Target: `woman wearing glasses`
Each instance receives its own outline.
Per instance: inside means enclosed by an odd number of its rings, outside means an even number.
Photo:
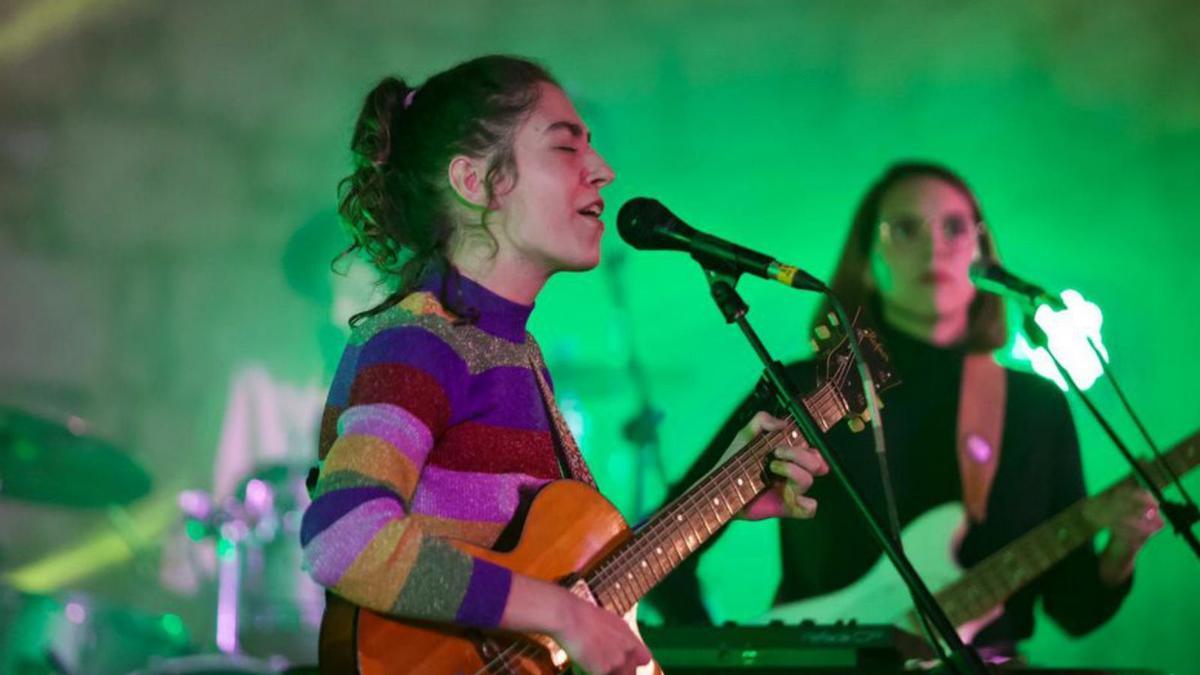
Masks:
[[[938,540],[908,543],[910,559],[950,547],[961,566],[971,567],[1085,496],[1077,438],[1066,399],[1051,383],[1033,375],[1003,370],[989,356],[1007,341],[1004,306],[1000,297],[976,292],[967,272],[974,259],[996,259],[996,251],[975,196],[960,177],[940,165],[907,161],[890,167],[866,192],[856,212],[831,287],[851,312],[860,309],[860,323],[876,327],[902,384],[883,394],[887,456],[897,515],[901,529],[943,504],[963,502],[967,511],[961,527]],[[1087,543],[1010,597],[976,628],[973,643],[1000,659],[1014,655],[1016,642],[1032,635],[1034,600],[1041,597],[1045,611],[1072,635],[1088,632],[1112,617],[1130,588],[1134,556],[1163,523],[1148,493],[1131,491],[1121,494],[1108,543],[1098,555]],[[809,522],[780,522],[782,579],[775,599],[779,607],[854,587],[880,559],[880,551],[843,489],[835,480],[816,483],[810,493],[821,505],[821,517]],[[830,443],[881,523],[889,522],[889,509],[870,434],[851,435],[841,427],[831,432]],[[668,622],[703,622],[708,616],[695,591],[696,556],[651,598]],[[769,402],[751,394],[733,414],[680,485],[686,486],[707,469],[748,415]],[[790,365],[791,377],[802,390],[816,382],[817,362],[803,361]],[[814,610],[803,617],[777,611],[776,616],[827,621],[870,617]]]

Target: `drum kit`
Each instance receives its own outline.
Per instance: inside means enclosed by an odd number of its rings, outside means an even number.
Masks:
[[[157,574],[152,583],[139,578],[137,597],[115,602],[80,588],[30,591],[9,572],[0,578],[0,675],[81,674],[253,673],[300,672],[316,662],[317,635],[324,595],[301,569],[299,538],[300,518],[308,502],[303,467],[279,464],[260,467],[244,478],[234,495],[219,500],[200,490],[178,494],[180,540],[195,549],[214,551],[212,569],[199,565],[197,593],[185,609],[213,606],[209,618],[189,626],[178,613],[167,612],[180,597],[162,588]],[[140,464],[113,444],[88,434],[81,420],[53,421],[11,408],[0,408],[0,510],[6,505],[68,513],[101,512],[114,522],[130,518],[124,508],[152,493],[151,476]],[[132,605],[157,595],[164,598],[154,612]],[[143,543],[128,546],[135,551],[160,548]],[[193,632],[213,637],[192,639]]]

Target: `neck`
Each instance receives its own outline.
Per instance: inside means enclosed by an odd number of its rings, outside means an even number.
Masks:
[[[959,311],[948,313],[928,313],[918,312],[883,301],[882,307],[885,320],[898,331],[922,341],[941,347],[948,346],[961,342],[966,336],[968,321],[968,312],[966,307]]]
[[[519,304],[532,305],[548,279],[549,275],[541,270],[536,270],[506,252],[481,243],[473,246],[465,247],[451,257],[451,262],[461,274],[503,298]]]

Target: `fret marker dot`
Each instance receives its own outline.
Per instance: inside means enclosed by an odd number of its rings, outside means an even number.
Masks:
[[[719,505],[719,499],[717,498],[713,498],[713,504],[715,505]]]
[[[627,574],[627,578],[631,580],[633,579],[633,576],[631,572],[630,572],[628,573]]]
[[[736,482],[738,486],[742,486],[744,482],[742,478],[738,478]]]
[[[678,514],[676,518],[678,522],[682,522],[683,520],[683,516]]]
[[[656,547],[655,552],[656,550],[656,554],[662,555],[662,551],[661,547]]]
[[[799,435],[797,431],[793,430],[791,433],[791,438],[794,439],[798,438],[798,434]]]
[[[648,566],[647,562],[644,560],[642,560],[641,563],[640,563],[643,568],[647,568]]]

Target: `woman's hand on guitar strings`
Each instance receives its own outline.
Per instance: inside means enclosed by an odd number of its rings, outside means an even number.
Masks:
[[[767,469],[777,479],[771,487],[748,504],[740,515],[749,521],[777,517],[810,518],[815,517],[818,501],[806,495],[816,476],[824,476],[830,469],[817,451],[811,448],[801,434],[789,435],[782,438],[774,448]],[[758,412],[736,436],[722,459],[723,460],[762,434],[778,431],[786,427],[786,422],[763,412]]]

